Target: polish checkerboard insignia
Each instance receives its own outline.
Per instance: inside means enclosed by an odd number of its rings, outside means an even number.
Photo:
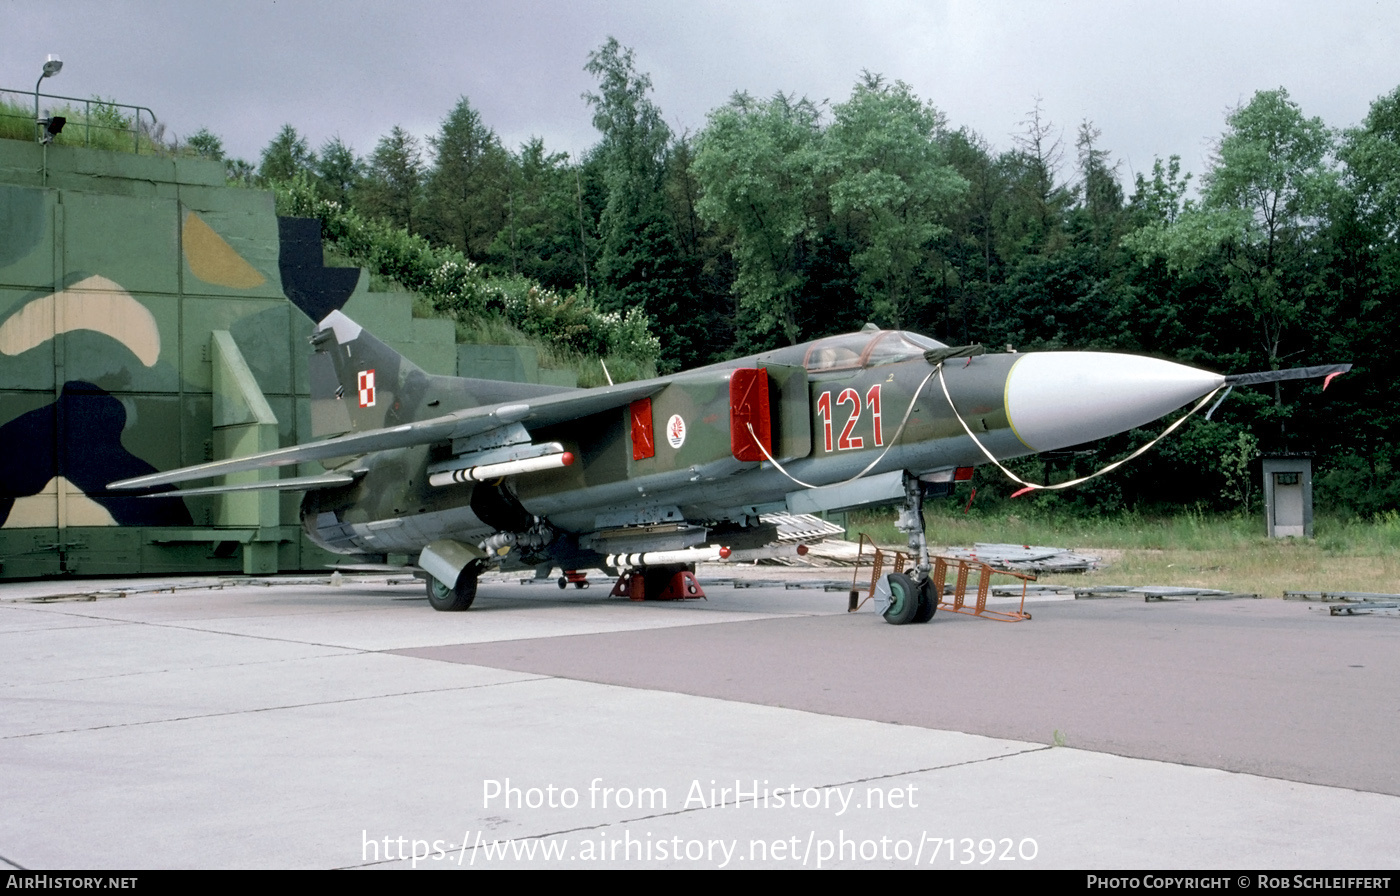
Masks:
[[[375,406],[375,370],[371,369],[367,371],[361,371],[358,375],[358,388],[359,406],[363,408]]]

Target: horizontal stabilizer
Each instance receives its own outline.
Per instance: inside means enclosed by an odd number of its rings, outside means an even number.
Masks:
[[[1327,377],[1351,371],[1352,365],[1348,363],[1306,367],[1230,375],[1225,377],[1226,384],[1231,386],[1248,385],[1290,380]]]

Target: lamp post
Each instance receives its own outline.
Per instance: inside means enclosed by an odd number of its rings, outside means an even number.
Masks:
[[[60,72],[64,63],[55,55],[50,54],[43,66],[42,73],[36,82],[35,95],[35,113],[36,131],[39,125],[39,87],[44,79],[55,75]],[[42,137],[36,133],[36,139],[42,141]]]

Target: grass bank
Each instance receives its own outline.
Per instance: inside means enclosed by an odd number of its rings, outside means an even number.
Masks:
[[[53,145],[84,146],[89,148],[118,152],[163,155],[179,154],[151,134],[115,104],[96,99],[78,106],[67,103],[58,106],[51,100],[43,97],[39,113],[66,117],[65,129],[53,138]],[[0,139],[36,140],[35,110],[31,102],[25,101],[20,93],[10,93],[0,99]]]

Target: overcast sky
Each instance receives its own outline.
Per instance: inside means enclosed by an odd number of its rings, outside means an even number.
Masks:
[[[596,87],[582,66],[610,35],[635,51],[638,69],[651,75],[655,102],[676,132],[702,130],[708,113],[739,89],[762,97],[780,91],[839,103],[864,69],[903,81],[946,113],[951,127],[971,127],[998,148],[1008,148],[1038,96],[1045,116],[1063,132],[1068,167],[1079,122],[1090,119],[1130,184],[1132,171],[1150,171],[1153,156],[1182,155],[1185,168],[1200,175],[1228,111],[1262,89],[1285,87],[1306,114],[1337,128],[1359,124],[1373,99],[1400,86],[1400,3],[1362,0],[1252,2],[1063,0],[1059,2],[828,2],[563,0],[215,0],[0,0],[0,34],[5,35],[0,86],[31,93],[47,54],[60,55],[65,67],[42,91],[79,98],[98,95],[152,108],[171,134],[186,136],[204,126],[221,136],[230,153],[254,161],[283,123],[293,123],[315,148],[337,134],[363,156],[396,124],[422,137],[432,133],[460,96],[466,96],[509,147],[540,135],[549,150],[579,154],[597,141],[583,93]]]

